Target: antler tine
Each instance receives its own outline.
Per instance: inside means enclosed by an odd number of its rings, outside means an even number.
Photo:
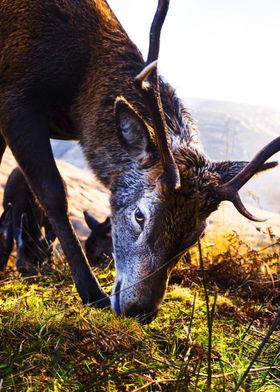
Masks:
[[[228,198],[225,200],[231,201],[240,214],[247,218],[248,219],[255,222],[263,222],[267,220],[268,219],[264,219],[258,218],[251,214],[246,208],[242,202],[238,193],[239,192],[236,192]]]
[[[244,169],[229,181],[222,185],[215,188],[219,198],[222,200],[227,200],[232,202],[240,213],[247,218],[254,221],[264,221],[261,219],[259,219],[253,216],[247,211],[240,198],[238,192],[257,172],[266,161],[268,159],[276,153],[280,151],[280,137],[277,137],[256,154],[256,156],[246,165]],[[277,163],[272,162],[269,166],[272,167],[276,166]]]
[[[169,5],[169,0],[159,0],[157,10],[153,20],[150,32],[150,43],[148,56],[145,68],[139,73],[135,79],[135,85],[136,87],[142,95],[145,103],[151,115],[154,125],[157,145],[164,171],[164,177],[162,180],[176,189],[180,189],[180,179],[179,172],[172,153],[170,145],[170,139],[160,96],[159,84],[159,80],[157,72],[157,62],[159,51],[161,29],[167,13]]]

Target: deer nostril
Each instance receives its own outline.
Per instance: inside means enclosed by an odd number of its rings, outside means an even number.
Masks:
[[[157,310],[152,310],[147,308],[145,309],[136,304],[131,306],[127,309],[125,311],[126,316],[137,318],[143,324],[148,324],[152,322],[156,316],[157,314]]]

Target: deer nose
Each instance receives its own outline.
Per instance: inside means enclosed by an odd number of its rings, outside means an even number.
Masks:
[[[136,304],[134,304],[125,310],[125,315],[131,317],[137,318],[140,322],[142,324],[148,324],[152,322],[155,318],[157,314],[157,310],[153,309],[142,308],[142,307]]]

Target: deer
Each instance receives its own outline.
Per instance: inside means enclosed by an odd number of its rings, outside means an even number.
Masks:
[[[84,218],[87,225],[90,230],[90,233],[84,244],[85,252],[88,260],[91,266],[100,266],[104,265],[104,261],[107,261],[107,265],[113,252],[112,236],[111,229],[111,224],[110,217],[107,217],[103,222],[99,222],[94,216],[87,211],[83,211]]]
[[[48,219],[44,211],[27,183],[23,174],[18,166],[9,175],[4,191],[3,204],[3,212],[0,218],[0,272],[4,272],[9,258],[13,250],[14,242],[16,243],[16,266],[19,273],[23,276],[27,276],[36,275],[43,265],[52,265],[53,246],[56,236]],[[109,216],[104,222],[99,222],[94,216],[87,211],[84,211],[84,215],[85,221],[90,230],[89,236],[85,241],[85,251],[88,259],[91,266],[100,266],[105,258],[105,255],[108,259],[112,251],[111,225]]]
[[[16,244],[16,265],[18,272],[25,276],[35,275],[43,264],[51,264],[53,249],[53,243],[56,237],[51,225],[44,211],[29,187],[19,167],[16,167],[9,175],[4,191],[3,202],[3,207],[4,211],[0,219],[2,230],[0,235],[2,246],[2,253],[8,258],[13,249],[14,241]],[[2,271],[4,271],[7,263],[3,259],[2,266]],[[44,228],[44,234],[41,232]]]
[[[248,219],[257,220],[244,206],[238,192],[255,174],[275,166],[275,162],[265,162],[280,149],[280,137],[276,138],[255,155],[250,162],[236,161],[213,162],[201,151],[196,141],[196,129],[193,119],[174,90],[157,72],[161,30],[168,10],[169,0],[159,0],[150,31],[150,44],[146,62],[136,46],[130,39],[105,0],[0,0],[0,130],[0,157],[8,145],[35,195],[44,209],[68,261],[73,281],[83,303],[100,308],[111,307],[116,313],[138,318],[142,323],[149,323],[154,319],[163,300],[171,271],[182,255],[197,242],[204,231],[207,217],[225,200],[231,201],[239,212]],[[111,296],[104,292],[90,267],[79,241],[69,220],[66,190],[55,163],[50,144],[50,138],[79,141],[91,170],[110,192],[112,236],[116,277]]]

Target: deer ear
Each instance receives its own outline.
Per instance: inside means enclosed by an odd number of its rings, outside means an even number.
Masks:
[[[122,146],[127,152],[130,157],[140,165],[147,163],[152,157],[156,149],[151,137],[149,127],[142,118],[130,104],[122,97],[117,97],[115,104],[115,113],[116,125],[120,142]]]
[[[3,248],[0,250],[5,252],[8,256],[11,252],[13,247],[13,242],[12,221],[12,213],[11,209],[12,207],[10,203],[6,209],[5,209],[0,218],[0,242]]]
[[[223,162],[218,162],[214,164],[214,171],[220,175],[221,179],[221,183],[223,184],[229,181],[243,169],[248,163],[249,162],[241,161],[221,161]],[[279,163],[275,162],[270,162],[263,164],[259,169],[256,174],[270,169],[275,167]]]
[[[102,225],[103,227],[104,234],[108,237],[109,237],[113,236],[111,234],[111,221],[110,217],[107,217],[105,221],[104,221]]]
[[[0,228],[4,229],[2,230],[6,229],[6,227],[10,225],[12,221],[12,206],[10,202],[8,205],[8,206],[3,212],[0,218]]]
[[[91,231],[95,231],[96,229],[100,224],[93,216],[88,213],[88,211],[83,211],[84,216],[86,223],[88,227]]]

